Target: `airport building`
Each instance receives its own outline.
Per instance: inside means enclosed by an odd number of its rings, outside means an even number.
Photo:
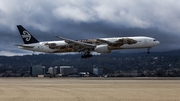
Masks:
[[[72,66],[60,66],[60,74],[65,75],[73,74],[77,73],[77,68],[75,68]]]
[[[77,72],[77,68],[75,68],[72,66],[54,66],[56,67],[51,67],[49,68],[47,73],[48,73],[52,75],[59,75],[57,74],[63,75],[76,74]]]
[[[60,71],[60,67],[58,66],[54,66],[56,67],[51,67],[48,69],[48,73],[52,75],[56,75],[60,73],[59,69]]]
[[[30,75],[35,76],[40,75],[44,75],[45,73],[45,66],[39,65],[35,65],[31,67],[30,68]]]
[[[95,67],[94,69],[93,67],[93,74],[98,76],[103,75],[103,68],[99,67]]]
[[[49,74],[54,75],[58,74],[58,67],[56,66],[54,67],[49,67],[48,72]]]
[[[53,67],[49,67],[47,74],[48,73],[52,75],[54,74],[54,72]]]
[[[60,74],[60,66],[55,66],[54,69],[54,74]]]

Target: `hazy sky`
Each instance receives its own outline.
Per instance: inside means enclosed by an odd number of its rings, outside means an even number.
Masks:
[[[28,51],[23,51],[12,45],[15,44],[22,44],[23,42],[15,25],[22,25],[40,41],[55,40],[59,40],[52,36],[57,35],[68,38],[75,39],[97,38],[102,37],[128,36],[147,36],[154,37],[162,43],[151,50],[154,51],[166,51],[176,49],[180,49],[180,10],[180,0],[0,0],[0,55],[5,55],[24,54],[33,53]]]

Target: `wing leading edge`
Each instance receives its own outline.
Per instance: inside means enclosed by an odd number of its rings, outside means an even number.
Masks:
[[[77,45],[83,48],[95,48],[97,46],[95,44],[91,44],[77,41],[65,38],[58,36],[54,36],[56,37],[62,40],[63,40],[69,44],[72,44]]]

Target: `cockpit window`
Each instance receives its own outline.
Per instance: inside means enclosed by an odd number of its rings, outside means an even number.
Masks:
[[[157,41],[155,39],[152,41]]]

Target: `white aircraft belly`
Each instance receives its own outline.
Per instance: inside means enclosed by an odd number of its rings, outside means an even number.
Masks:
[[[150,43],[146,44],[142,42],[137,42],[139,43],[128,45],[130,44],[125,44],[120,47],[120,49],[128,49],[141,48],[148,48],[154,46]]]

